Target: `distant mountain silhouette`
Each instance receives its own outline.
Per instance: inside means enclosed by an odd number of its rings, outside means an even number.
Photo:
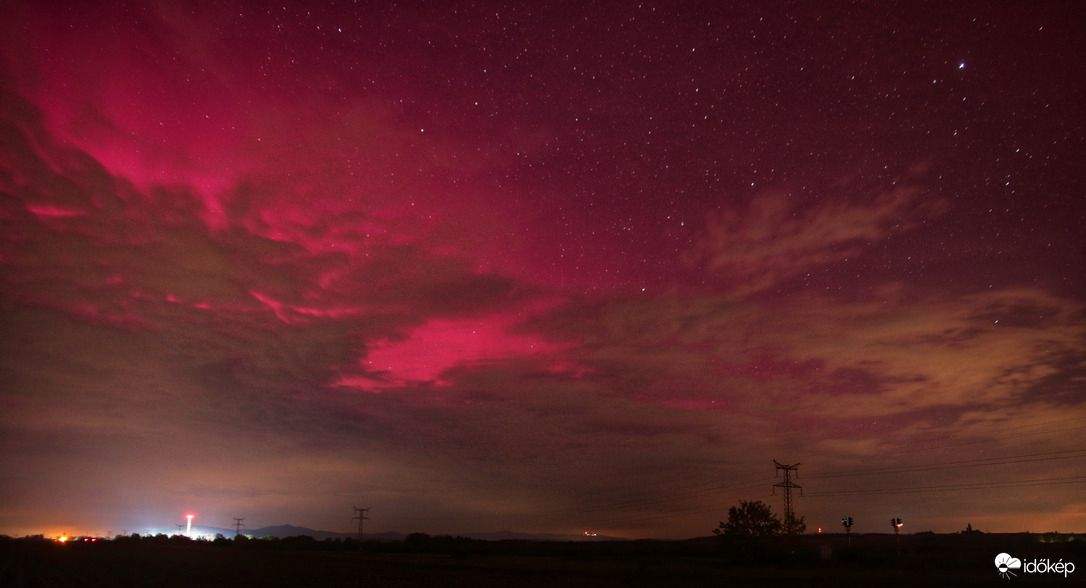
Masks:
[[[509,531],[500,531],[498,532],[480,532],[460,534],[454,534],[462,537],[492,541],[509,540],[554,541],[560,542],[571,541],[622,541],[626,539],[599,535],[591,536],[587,536],[583,534],[572,534],[524,533]]]
[[[243,528],[242,533],[256,537],[265,537],[269,536],[281,538],[305,535],[310,536],[317,540],[356,538],[358,533],[347,533],[318,530],[286,524],[247,530]],[[407,535],[402,533],[365,533],[365,540],[402,541]]]
[[[492,532],[446,533],[426,533],[435,536],[448,535],[490,541],[515,540],[548,541],[564,542],[569,541],[608,541],[625,540],[620,538],[604,536],[587,536],[579,534],[522,533],[511,531]],[[306,535],[318,540],[356,538],[358,534],[349,532],[333,532],[283,524],[252,529],[241,529],[241,533],[255,537],[272,537],[283,538]],[[403,541],[408,533],[385,532],[383,533],[365,533],[365,540],[394,541]],[[193,529],[206,534],[220,533],[229,539],[236,533],[234,528],[201,527]]]

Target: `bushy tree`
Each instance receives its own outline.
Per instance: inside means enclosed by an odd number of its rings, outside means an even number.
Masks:
[[[748,502],[740,500],[740,505],[729,509],[728,522],[720,522],[719,527],[712,531],[719,536],[739,538],[762,538],[781,534],[783,527],[781,520],[772,512],[769,506],[759,501]]]
[[[797,518],[793,515],[790,516],[786,515],[782,525],[782,532],[786,535],[802,535],[807,531],[803,516]]]

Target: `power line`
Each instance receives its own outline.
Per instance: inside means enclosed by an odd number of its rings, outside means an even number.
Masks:
[[[712,483],[655,496],[631,494],[620,500],[603,498],[587,501],[582,506],[525,513],[511,513],[507,516],[523,519],[545,520],[560,517],[583,517],[585,522],[644,520],[657,519],[694,511],[710,511],[720,508],[714,503],[702,503],[675,508],[666,508],[657,514],[635,517],[616,511],[656,507],[680,500],[687,501],[713,497],[728,492],[755,489],[774,479],[768,478],[753,478],[748,480],[727,484]],[[931,463],[912,466],[895,466],[810,475],[806,479],[825,479],[868,475],[908,473],[966,467],[980,467],[1070,459],[1086,456],[1086,452],[1079,450],[1022,454],[1007,456]],[[1037,481],[1026,480],[978,483],[966,485],[937,485],[914,488],[805,492],[804,497],[825,497],[885,493],[908,493],[944,489],[951,490],[1008,487],[1019,485],[1046,485],[1075,482],[1074,478],[1066,481],[1037,483]],[[441,517],[440,522],[493,520],[494,515],[457,517]],[[439,521],[433,517],[393,516],[388,519],[407,521],[416,520]]]
[[[1047,452],[998,457],[920,464],[913,466],[895,466],[822,474],[808,475],[807,479],[819,479],[868,475],[906,473],[968,467],[981,467],[1038,462],[1086,457],[1086,451],[1078,450]],[[702,489],[690,489],[669,493],[665,496],[655,498],[649,497],[624,501],[608,501],[580,508],[549,512],[542,516],[557,516],[565,514],[577,514],[593,511],[652,506],[658,504],[671,502],[679,498],[695,498],[712,496],[723,492],[757,487],[762,480],[752,480],[725,485],[712,484]],[[827,496],[827,491],[810,495]],[[793,484],[796,489],[800,486]]]
[[[846,490],[808,493],[810,497],[854,496],[860,495],[915,493],[918,492],[968,490],[1015,487],[1028,487],[1080,483],[1086,483],[1086,476],[1073,476],[1075,477],[1053,478],[1027,480],[982,482],[897,488]]]
[[[559,509],[539,511],[528,513],[510,513],[506,516],[521,519],[533,519],[546,520],[558,517],[588,516],[589,522],[601,520],[600,515],[619,510],[647,508],[657,505],[673,503],[678,497],[707,497],[737,490],[762,488],[773,478],[763,478],[756,480],[723,486],[714,485],[709,489],[697,491],[685,491],[654,498],[646,498],[628,501],[603,503],[598,505],[588,504],[581,506]],[[488,514],[457,517],[444,517],[437,519],[431,516],[382,516],[383,519],[411,521],[415,520],[438,521],[446,522],[453,521],[470,521],[493,520],[496,515]],[[719,507],[717,503],[689,507],[671,508],[666,512],[682,512],[692,510],[708,510]],[[665,515],[654,515],[650,518],[658,518]]]
[[[965,467],[981,467],[1077,458],[1086,456],[1086,450],[1065,450],[1067,451],[1046,452],[1009,456],[971,459],[904,466],[889,466],[882,468],[866,468],[862,470],[853,470],[841,472],[810,475],[808,479],[817,479],[879,474],[908,473],[946,469],[955,469]]]
[[[1074,426],[1055,429],[1051,426],[1067,423],[1085,421],[1086,417],[1075,417],[1066,419],[1021,425],[1014,427],[1003,427],[1002,432],[1010,432],[1039,427],[1046,427],[1042,430],[982,439],[961,440],[958,435],[949,435],[926,439],[927,445],[920,447],[889,452],[881,452],[880,455],[887,456],[931,451],[933,449],[941,449],[986,443],[990,443],[994,441],[1006,441],[1043,434],[1048,435],[1055,433],[1077,430],[1086,429],[1086,426]],[[941,443],[947,440],[960,440],[955,443]]]
[[[929,493],[935,490],[945,490],[949,491],[985,489],[1007,487],[1030,487],[1080,483],[1086,483],[1086,476],[1080,477],[1057,478],[1003,482],[985,482],[969,484],[929,486],[923,487],[867,490],[856,490],[837,492],[813,493],[805,493],[807,497],[853,496],[869,494],[890,494]],[[719,507],[715,504],[700,504],[684,507],[669,509],[665,512],[637,516],[621,515],[617,514],[613,516],[593,519],[593,522],[631,523],[648,521],[672,517],[691,512],[707,512]]]
[[[813,497],[852,496],[870,494],[894,494],[927,492],[943,490],[951,491],[1014,487],[1031,487],[1078,483],[1086,481],[1086,476],[1075,477],[969,483],[965,484],[951,484],[916,487],[820,492],[804,494]],[[707,512],[719,507],[715,504],[695,504],[677,508],[669,508],[665,511],[649,515],[633,516],[622,513],[613,513],[610,517],[598,511],[588,519],[594,522],[610,521],[615,522],[630,522],[645,521],[676,516],[685,513],[698,511]],[[582,509],[563,511],[559,514],[585,514]],[[719,492],[714,490],[707,492],[697,492],[698,496],[709,496]],[[1045,461],[1054,457],[1041,457],[1031,461]],[[664,502],[667,500],[662,498],[643,502]],[[614,504],[612,510],[623,508],[623,504]],[[733,489],[745,489],[737,485],[726,488]],[[1059,459],[1077,457],[1072,455],[1054,458]],[[1025,456],[1013,456],[1018,458],[1031,457],[1032,453]],[[744,487],[757,488],[757,484]],[[1000,465],[994,463],[978,465]],[[1029,460],[1020,459],[1015,463]],[[994,459],[1009,459],[1007,458],[990,458]],[[1035,454],[1045,456],[1050,454]],[[1050,452],[1058,454],[1063,452]]]
[[[511,513],[506,516],[522,521],[531,520],[550,522],[557,518],[577,518],[577,523],[589,526],[617,524],[628,524],[676,517],[685,513],[698,512],[709,513],[720,510],[719,500],[678,507],[665,506],[674,501],[674,494],[665,497],[622,503],[613,503],[602,507],[590,508],[580,507],[528,513]],[[724,492],[762,488],[774,479],[763,478],[721,486],[713,484],[711,488],[694,493],[695,496],[709,497]],[[402,517],[392,516],[386,518],[400,520],[425,520],[431,523],[447,523],[451,521],[494,521],[494,515],[460,517],[443,517],[439,519],[432,517]],[[664,508],[652,514],[632,515],[624,509],[645,510],[641,505],[664,504]],[[768,495],[761,495],[757,498],[768,498]],[[691,491],[682,494],[691,495]]]
[[[628,523],[673,517],[692,512],[714,512],[720,509],[718,502],[704,503],[700,499],[708,500],[723,493],[760,488],[773,479],[753,478],[724,485],[716,482],[675,489],[676,481],[672,479],[646,491],[628,493],[624,495],[589,499],[575,507],[504,515],[522,520],[551,520],[557,517],[579,517],[586,523],[623,522]],[[911,473],[968,467],[988,467],[1071,459],[1086,457],[1086,450],[1068,450],[1021,454],[1006,456],[854,470],[808,475],[807,479],[822,479]],[[821,497],[916,493],[944,490],[951,491],[1015,487],[1030,487],[1080,483],[1085,477],[1069,477],[1028,480],[1017,480],[877,489],[807,492],[807,497]],[[1001,429],[1013,434],[991,439],[965,440],[958,443],[938,445],[943,448],[1003,441],[1042,434],[1049,434],[1086,428],[1082,426],[1056,428],[1052,426],[1085,421],[1083,416],[1039,423],[1033,423]],[[390,516],[386,518],[402,521],[423,520],[433,523],[457,521],[493,521],[495,515],[486,515],[436,518],[432,517]],[[657,508],[656,513],[632,516],[622,510]],[[879,454],[885,456],[931,450],[925,448]],[[947,439],[959,439],[955,436],[926,439],[928,444]],[[682,500],[688,506],[670,507],[677,500]],[[1031,430],[1040,427],[1044,430]]]
[[[629,508],[649,507],[673,502],[678,499],[688,500],[717,495],[725,492],[755,488],[767,479],[753,479],[724,485],[714,483],[667,493],[658,497],[632,494],[623,500],[601,499],[590,501],[581,507],[548,511],[526,516],[541,517],[588,515]],[[908,473],[965,467],[977,467],[1006,465],[1086,457],[1086,451],[1080,450],[1046,452],[987,458],[930,463],[911,466],[892,466],[853,471],[808,475],[808,479],[819,479],[865,475]],[[1020,426],[1015,429],[1023,429],[1085,420],[1082,417]],[[692,507],[675,510],[667,509],[672,512],[685,512],[696,508]],[[824,491],[818,496],[829,496]],[[703,505],[707,509],[711,509],[712,505]],[[1054,432],[1050,429],[1044,432]]]

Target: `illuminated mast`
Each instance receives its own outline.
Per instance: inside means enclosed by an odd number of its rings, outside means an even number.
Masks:
[[[194,515],[192,514],[185,515],[187,519],[186,536],[191,537],[192,519],[193,521]]]

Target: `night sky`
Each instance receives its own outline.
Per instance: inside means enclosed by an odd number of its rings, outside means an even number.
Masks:
[[[355,3],[2,2],[0,27],[0,534],[174,531],[190,511],[197,526],[292,524],[349,533],[354,506],[370,508],[366,531],[457,533],[506,530],[676,539],[707,535],[739,500],[762,500],[783,511],[773,460],[800,465],[795,508],[810,530],[840,531],[840,516],[856,518],[855,532],[890,532],[889,517],[902,517],[905,531],[1086,531],[1086,12],[1078,2],[789,2]]]

